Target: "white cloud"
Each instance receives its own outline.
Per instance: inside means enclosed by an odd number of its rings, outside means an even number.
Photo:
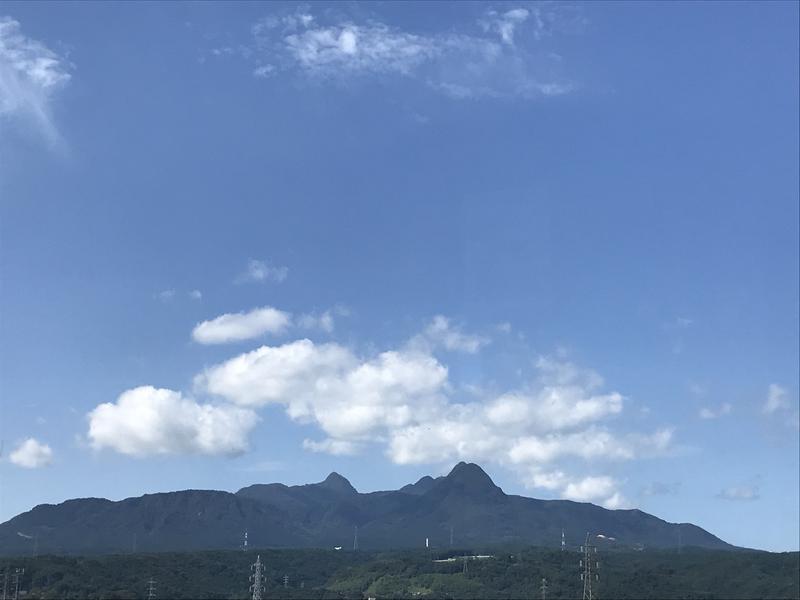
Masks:
[[[760,497],[758,485],[740,485],[738,486],[734,486],[721,490],[716,496],[722,499],[737,501],[750,501],[758,499]]]
[[[304,449],[344,456],[380,447],[394,464],[440,464],[460,459],[494,463],[515,471],[528,485],[570,498],[594,500],[612,508],[627,505],[618,481],[596,470],[605,462],[636,460],[665,454],[671,449],[673,430],[664,427],[648,433],[615,431],[611,424],[626,405],[620,393],[603,390],[604,380],[596,373],[559,358],[539,356],[527,384],[505,392],[483,390],[477,395],[464,392],[465,384],[451,383],[447,366],[433,354],[437,348],[474,352],[486,341],[452,326],[448,319],[438,316],[420,333],[398,349],[362,355],[339,343],[316,343],[306,338],[279,345],[265,345],[206,368],[194,378],[194,394],[214,397],[217,404],[201,404],[174,391],[147,387],[126,391],[115,404],[103,404],[90,414],[90,438],[94,447],[111,447],[123,453],[142,455],[183,452],[231,453],[243,450],[257,409],[272,404],[283,408],[289,420],[317,427],[322,437],[303,441]],[[248,314],[222,316],[195,330],[218,341],[252,335],[253,327],[237,329]],[[592,470],[578,474],[564,471],[564,464],[572,470],[581,462]],[[319,327],[319,315],[312,322],[298,324]],[[291,321],[286,314],[280,325],[287,328]]]
[[[200,404],[176,391],[144,386],[128,390],[121,394],[115,403],[102,403],[88,414],[89,426],[88,438],[92,447],[99,450],[107,448],[123,454],[139,457],[174,454],[236,455],[245,451],[248,447],[247,438],[258,418],[253,411],[228,405]]]
[[[786,390],[778,384],[770,384],[768,390],[767,399],[762,410],[766,414],[773,414],[779,411],[789,409],[789,403]]]
[[[273,334],[280,334],[288,328],[291,322],[291,316],[287,313],[271,307],[262,307],[247,312],[227,313],[210,320],[204,321],[196,325],[192,332],[192,336],[195,341],[202,344],[215,344],[235,342],[260,337],[268,333]]]
[[[716,409],[708,407],[703,407],[699,412],[699,418],[709,420],[714,419],[730,414],[732,410],[732,404],[725,402],[727,403],[723,403]]]
[[[51,143],[58,141],[58,133],[53,123],[51,105],[54,94],[70,81],[69,66],[65,60],[42,43],[26,36],[22,33],[20,23],[12,18],[0,16],[0,118],[9,119],[19,118],[32,122]]]
[[[414,336],[409,342],[409,347],[422,351],[429,352],[437,348],[442,348],[448,351],[460,352],[475,354],[485,345],[489,343],[489,339],[485,337],[476,335],[463,333],[459,327],[451,325],[450,319],[438,314],[426,327],[421,334]]]
[[[343,81],[357,77],[400,77],[417,80],[454,98],[499,97],[534,97],[559,95],[572,91],[576,86],[558,75],[561,61],[552,53],[537,48],[535,44],[545,32],[555,31],[564,11],[554,5],[544,9],[515,8],[501,13],[491,11],[475,25],[455,31],[416,33],[396,28],[376,20],[351,19],[325,20],[301,10],[283,17],[272,16],[261,20],[252,28],[254,39],[253,49],[237,53],[255,61],[254,76],[265,77],[280,72],[299,72],[318,81]],[[525,36],[535,42],[526,46],[516,43]]]
[[[404,426],[414,417],[424,415],[436,403],[446,381],[447,369],[431,356],[412,352],[388,351],[370,359],[359,359],[349,349],[334,343],[318,345],[306,339],[275,347],[264,346],[207,369],[195,381],[198,390],[219,396],[238,405],[253,407],[274,404],[284,405],[290,418],[303,422],[316,422],[331,438],[354,441],[371,438],[384,429]]]
[[[279,283],[283,282],[287,278],[289,270],[286,266],[275,266],[267,261],[252,259],[248,263],[245,271],[236,278],[237,283],[273,281]]]
[[[40,442],[34,438],[28,438],[18,445],[16,449],[9,455],[10,462],[20,467],[32,469],[48,466],[52,461],[53,452],[50,446]]]
[[[202,292],[199,290],[193,290],[188,293],[189,298],[193,300],[201,300],[202,298]]]

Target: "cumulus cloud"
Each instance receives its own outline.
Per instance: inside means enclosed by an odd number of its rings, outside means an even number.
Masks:
[[[438,349],[474,352],[487,340],[464,332],[444,317],[438,317],[398,349],[363,353],[336,342],[318,343],[305,338],[277,345],[265,345],[209,366],[193,379],[193,397],[211,397],[216,404],[200,404],[176,391],[139,388],[124,393],[115,404],[103,404],[90,414],[90,438],[95,447],[111,447],[126,454],[141,455],[184,452],[231,453],[242,450],[258,409],[269,405],[281,407],[290,420],[318,428],[322,436],[302,442],[306,450],[337,455],[354,455],[369,448],[379,448],[396,464],[442,464],[461,459],[498,464],[516,472],[526,484],[566,497],[616,508],[627,505],[620,482],[599,470],[605,463],[636,460],[665,454],[672,448],[673,430],[667,427],[648,432],[616,431],[612,423],[622,412],[626,401],[619,392],[605,390],[601,375],[560,358],[541,356],[533,364],[528,383],[507,391],[484,391],[478,395],[463,393],[464,385],[451,382],[448,368],[437,355]],[[217,318],[208,324],[231,326],[230,319]],[[582,463],[588,472],[571,472]],[[230,331],[216,339],[231,339]],[[571,465],[570,472],[562,471],[564,464]],[[318,315],[309,326],[318,326]]]
[[[210,320],[204,321],[196,325],[192,332],[192,337],[196,342],[207,345],[234,342],[256,338],[268,334],[280,334],[288,328],[291,322],[291,316],[287,313],[271,307],[262,307],[247,312],[227,313]]]
[[[762,411],[766,414],[773,414],[779,411],[789,409],[789,403],[786,390],[781,386],[777,384],[770,384],[768,390],[767,397]]]
[[[236,278],[236,283],[241,283],[254,282],[258,283],[270,281],[281,283],[287,278],[289,270],[286,266],[273,266],[270,262],[256,259],[251,259],[248,263],[245,270]]]
[[[307,440],[303,446],[311,451],[338,454],[353,454],[371,442],[384,445],[386,455],[397,464],[441,463],[456,460],[480,460],[504,465],[520,473],[530,484],[577,498],[593,483],[569,476],[558,478],[542,469],[566,459],[578,459],[590,464],[607,461],[627,461],[663,454],[671,447],[673,431],[666,427],[650,433],[615,433],[602,423],[621,413],[625,401],[618,392],[601,393],[602,378],[594,372],[557,359],[542,357],[536,362],[538,375],[531,387],[476,401],[456,402],[446,367],[431,353],[433,344],[409,343],[400,350],[382,352],[372,357],[360,357],[348,348],[335,343],[317,344],[307,339],[276,346],[264,346],[206,369],[194,382],[197,393],[210,394],[241,406],[254,408],[270,404],[282,405],[291,419],[316,425],[328,436],[321,442]],[[601,499],[604,505],[619,507],[627,502],[615,488]],[[596,499],[609,487],[599,488]]]
[[[52,461],[53,453],[50,446],[40,442],[34,438],[28,438],[17,446],[15,450],[9,455],[9,459],[12,464],[20,467],[32,469],[48,466]]]
[[[173,390],[143,386],[123,392],[114,403],[102,403],[88,414],[89,426],[88,438],[92,447],[96,449],[110,449],[123,454],[139,457],[174,454],[237,455],[248,448],[247,437],[257,420],[255,413],[247,409],[226,405],[201,404]]]
[[[722,489],[717,495],[718,498],[735,501],[751,501],[756,500],[760,497],[758,485],[740,485]]]
[[[732,405],[726,402],[721,404],[718,408],[704,407],[699,411],[699,417],[706,420],[715,419],[730,414],[732,410]]]
[[[370,359],[361,359],[347,348],[334,343],[318,345],[305,339],[276,347],[264,346],[207,369],[195,381],[196,389],[218,396],[238,405],[252,407],[274,404],[284,405],[289,416],[298,421],[316,423],[333,439],[354,441],[371,438],[373,434],[387,428],[396,428],[411,422],[414,417],[422,415],[438,402],[447,377],[447,369],[431,356],[412,352],[388,351]]]
[[[298,73],[318,81],[345,81],[360,77],[397,77],[421,82],[454,98],[555,96],[571,92],[577,86],[560,75],[561,61],[558,56],[537,46],[544,34],[563,29],[557,24],[568,20],[575,31],[577,20],[556,4],[543,8],[514,8],[503,12],[489,11],[477,22],[461,28],[438,32],[412,32],[375,20],[319,17],[304,10],[282,16],[270,16],[253,25],[253,45],[244,49],[216,49],[212,54],[236,54],[255,62],[254,76],[261,78],[274,76],[279,73]],[[518,44],[523,37],[530,43]]]
[[[20,23],[12,18],[0,16],[0,119],[21,119],[33,124],[45,137],[50,143],[58,141],[58,134],[52,119],[52,100],[57,91],[65,86],[71,78],[69,65],[64,59],[41,42],[23,35]]]
[[[202,292],[199,290],[194,289],[196,290],[191,290],[188,294],[189,298],[193,300],[201,300],[202,298]]]

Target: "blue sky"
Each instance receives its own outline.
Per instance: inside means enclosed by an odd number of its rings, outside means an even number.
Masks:
[[[86,496],[123,497],[184,488],[235,489],[256,482],[306,483],[340,471],[361,491],[395,488],[466,459],[479,462],[508,493],[590,501],[613,508],[639,507],[672,522],[694,522],[734,544],[773,550],[798,550],[798,486],[798,7],[797,3],[541,4],[58,4],[0,3],[0,375],[2,379],[0,521],[41,503]]]

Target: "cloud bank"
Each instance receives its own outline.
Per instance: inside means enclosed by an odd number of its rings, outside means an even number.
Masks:
[[[469,332],[440,314],[397,348],[364,354],[337,342],[318,343],[306,338],[259,347],[205,368],[194,377],[192,394],[146,386],[126,391],[113,403],[102,404],[89,413],[89,439],[94,449],[106,448],[137,457],[167,454],[236,454],[246,451],[248,435],[257,420],[257,410],[267,406],[280,406],[291,421],[315,427],[321,435],[303,441],[305,450],[347,456],[378,449],[394,464],[446,464],[458,460],[485,461],[513,470],[528,487],[543,489],[573,500],[597,502],[611,508],[627,506],[619,481],[597,469],[604,464],[660,456],[671,449],[673,433],[669,427],[647,432],[619,431],[611,427],[626,405],[621,393],[605,390],[602,376],[560,358],[541,356],[532,362],[527,384],[495,393],[479,391],[461,398],[462,384],[453,381],[443,358],[458,353],[475,354],[492,341],[489,337]],[[268,331],[281,331],[294,324],[289,314],[267,306],[248,313],[227,314],[199,324],[192,335],[204,344],[242,339]],[[320,315],[299,317],[296,327],[319,326]],[[209,401],[202,404],[193,398],[207,397]]]

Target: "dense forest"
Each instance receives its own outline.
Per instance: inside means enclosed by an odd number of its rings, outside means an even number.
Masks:
[[[577,598],[582,592],[578,552],[536,548],[494,547],[490,548],[454,550],[443,553],[421,551],[376,552],[321,550],[271,550],[113,555],[89,557],[63,556],[22,557],[2,559],[0,569],[11,574],[21,568],[20,589],[21,598],[131,599],[147,597],[149,580],[153,578],[156,598],[247,598],[251,565],[259,554],[264,565],[265,598],[515,598],[528,599],[541,598],[542,579],[546,580],[547,598]],[[598,551],[599,577],[594,589],[596,598],[800,598],[800,556],[797,552],[776,554],[750,551],[723,551],[685,548],[681,551]],[[462,559],[477,553],[489,555],[481,558]],[[14,589],[13,577],[8,578],[9,593]]]

